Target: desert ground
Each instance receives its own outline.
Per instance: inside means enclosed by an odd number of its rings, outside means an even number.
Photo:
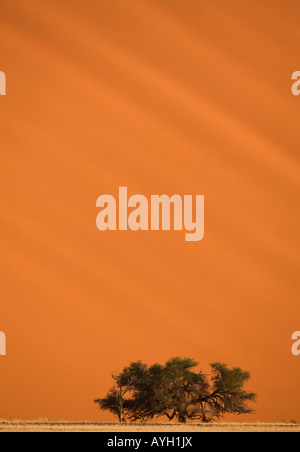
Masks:
[[[38,421],[0,421],[0,432],[106,432],[110,433],[129,432],[147,432],[151,433],[162,432],[167,433],[190,432],[300,432],[300,424],[276,423],[254,423],[250,424],[236,423],[222,423],[206,425],[200,424],[189,424],[185,425],[179,424],[134,424],[122,425],[110,423],[66,422]]]

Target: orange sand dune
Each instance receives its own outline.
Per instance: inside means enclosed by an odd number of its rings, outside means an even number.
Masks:
[[[250,370],[253,376],[249,388],[259,394],[255,415],[237,419],[244,422],[300,419],[300,359],[291,355],[291,334],[300,329],[299,286],[299,119],[300,99],[291,95],[291,74],[300,68],[300,4],[298,0],[223,1],[219,0],[63,0],[2,0],[0,19],[0,70],[7,74],[7,97],[0,96],[0,225],[0,292],[1,306],[0,329],[7,334],[7,356],[0,358],[0,417],[7,419],[31,419],[40,418],[99,421],[112,419],[105,413],[99,413],[92,399],[104,395],[111,383],[110,373],[137,359],[151,363],[179,355],[195,357],[206,372],[210,362],[221,361]],[[96,197],[107,192],[117,196],[119,186],[127,186],[130,194],[205,194],[205,239],[200,243],[186,243],[182,232],[99,232],[96,227]]]

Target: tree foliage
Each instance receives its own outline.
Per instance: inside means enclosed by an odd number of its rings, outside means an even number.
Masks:
[[[110,390],[105,398],[94,400],[102,410],[108,410],[119,418],[120,422],[128,421],[133,422],[140,421],[144,422],[156,418],[165,416],[168,420],[177,420],[181,423],[197,420],[203,422],[211,422],[215,419],[219,419],[227,413],[242,414],[248,414],[253,412],[248,406],[248,402],[255,401],[255,394],[244,390],[244,385],[250,378],[250,374],[239,368],[228,368],[224,363],[211,363],[211,373],[210,377],[201,372],[196,370],[198,363],[190,358],[176,358],[170,359],[165,365],[155,364],[150,367],[140,361],[133,363],[119,374],[113,377],[115,382],[114,387]]]

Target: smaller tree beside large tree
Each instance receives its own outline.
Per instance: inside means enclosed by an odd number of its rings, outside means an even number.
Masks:
[[[139,362],[131,364],[129,367],[124,368],[122,372],[118,374],[112,374],[112,377],[115,383],[113,387],[110,389],[105,398],[94,400],[99,406],[101,410],[107,410],[118,417],[120,423],[126,422],[126,420],[131,419],[132,413],[130,407],[132,405],[130,397],[136,390],[139,384],[144,381],[147,373],[147,366]]]
[[[219,363],[211,364],[212,375],[209,377],[200,371],[196,370],[198,363],[190,358],[173,358],[164,365],[156,364],[149,367],[140,361],[133,363],[119,374],[113,376],[115,383],[114,387],[110,390],[105,398],[94,400],[102,410],[107,410],[118,417],[120,423],[128,421],[133,422],[143,422],[166,416],[169,421],[176,419],[181,423],[192,421],[211,422],[222,417],[228,413],[239,414],[248,414],[254,412],[248,406],[248,402],[255,400],[255,394],[244,390],[244,385],[250,378],[250,374],[239,368],[229,369],[225,364]]]

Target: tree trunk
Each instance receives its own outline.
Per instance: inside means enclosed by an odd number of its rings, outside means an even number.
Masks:
[[[123,404],[122,395],[119,400],[118,406],[119,410],[119,423],[122,424],[123,422]]]
[[[181,423],[186,424],[187,422],[187,418],[185,414],[181,413],[180,412],[178,417],[179,423]]]

